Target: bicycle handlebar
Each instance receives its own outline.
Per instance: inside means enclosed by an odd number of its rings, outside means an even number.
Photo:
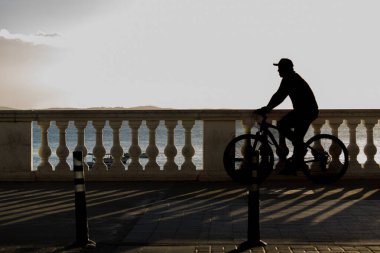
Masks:
[[[265,122],[267,118],[267,113],[266,113],[259,109],[258,109],[253,112],[253,113],[258,115],[262,117],[262,122]]]

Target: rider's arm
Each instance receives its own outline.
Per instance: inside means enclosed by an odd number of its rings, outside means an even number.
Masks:
[[[269,112],[270,111],[274,108],[276,107],[283,102],[288,95],[288,89],[286,88],[286,84],[283,79],[282,81],[279,88],[274,94],[270,100],[267,106],[266,106]]]

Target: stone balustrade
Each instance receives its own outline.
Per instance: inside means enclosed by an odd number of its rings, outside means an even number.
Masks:
[[[27,181],[42,180],[49,181],[72,180],[72,165],[69,160],[74,150],[81,150],[85,156],[91,152],[95,158],[91,168],[85,163],[86,179],[99,181],[158,180],[230,180],[224,171],[222,159],[224,148],[231,139],[238,134],[250,132],[255,125],[255,120],[250,110],[5,110],[0,112],[0,181],[21,180]],[[310,130],[312,134],[327,132],[337,136],[343,140],[348,147],[350,158],[350,165],[345,178],[369,178],[380,177],[380,170],[376,155],[379,141],[376,137],[380,115],[380,110],[321,110],[320,117],[314,121]],[[202,165],[196,165],[193,160],[196,151],[193,144],[194,132],[194,124],[199,121],[203,122],[202,141],[203,147],[201,151],[203,158]],[[54,150],[59,162],[55,165],[51,164],[52,150],[49,144],[49,129],[53,121],[59,130],[58,147]],[[165,162],[161,165],[156,161],[160,152],[157,145],[157,129],[160,124],[166,128],[166,141],[164,150]],[[39,164],[33,168],[33,121],[40,127],[40,140],[38,152]],[[121,146],[120,130],[123,122],[127,122],[130,132],[130,147]],[[95,130],[94,136],[95,144],[91,151],[85,144],[85,131],[88,124],[92,125]],[[77,140],[76,145],[72,147],[67,145],[67,131],[70,121],[75,126]],[[103,141],[103,131],[107,123],[112,130],[112,147],[107,151]],[[139,131],[144,123],[148,130],[148,145],[143,151],[139,143]],[[276,110],[271,113],[269,119],[274,121],[280,118],[287,110]],[[109,151],[113,161],[110,167],[105,164],[104,158]],[[175,135],[174,130],[178,127],[182,127],[184,131],[180,137]],[[177,138],[182,138],[184,143],[180,150],[175,144]],[[122,157],[126,151],[129,155],[128,163],[122,163]],[[141,162],[141,153],[146,153],[147,161],[144,166]],[[179,156],[183,156],[182,164],[177,164],[175,159]],[[241,132],[236,128],[241,125]],[[362,147],[358,144],[364,141]]]

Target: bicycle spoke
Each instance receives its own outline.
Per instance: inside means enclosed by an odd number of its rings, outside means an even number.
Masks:
[[[308,165],[308,170],[305,171],[305,174],[311,179],[318,182],[331,182],[335,181],[341,177],[345,172],[348,166],[348,152],[346,148],[342,142],[336,137],[331,135],[324,134],[320,134],[313,137],[307,143],[308,147],[306,155],[304,160]]]
[[[248,134],[247,134],[236,137],[227,145],[224,155],[223,160],[226,171],[230,177],[239,182],[246,185],[251,184],[255,182],[259,183],[260,180],[264,180],[267,176],[268,177],[273,168],[273,163],[274,158],[272,150],[266,151],[261,152],[260,149],[262,146],[257,136]],[[258,159],[256,163],[253,159],[254,154]],[[252,173],[253,170],[257,170],[258,173]],[[265,153],[268,154],[264,157],[261,155]],[[261,178],[258,177],[259,174]]]

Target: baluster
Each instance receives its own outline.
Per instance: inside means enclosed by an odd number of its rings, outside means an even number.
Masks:
[[[183,154],[185,160],[181,167],[181,170],[189,172],[192,172],[196,170],[196,167],[193,162],[192,159],[195,153],[195,151],[192,145],[191,135],[191,131],[196,121],[192,120],[184,120],[183,119],[182,124],[185,130],[185,144],[182,150],[182,154]]]
[[[159,125],[159,121],[157,120],[147,120],[146,123],[149,130],[149,144],[146,150],[146,154],[147,154],[149,160],[145,166],[145,170],[148,172],[155,172],[160,171],[160,168],[156,161],[156,157],[158,156],[159,152],[159,151],[156,145],[156,139],[155,137],[156,133],[156,129]]]
[[[321,129],[325,123],[325,120],[323,119],[316,119],[316,120],[312,122],[312,126],[314,131],[314,135],[321,134]]]
[[[349,129],[349,144],[347,147],[350,159],[349,162],[349,166],[350,170],[361,169],[361,166],[357,159],[357,157],[360,151],[359,147],[357,144],[356,130],[358,125],[361,121],[358,119],[350,119],[348,120],[347,121],[347,125]]]
[[[254,122],[252,117],[248,117],[244,119],[243,118],[242,122],[241,122],[244,129],[244,132],[248,134],[251,133],[251,128],[252,130],[253,124]]]
[[[177,124],[177,121],[173,120],[165,120],[165,125],[167,129],[167,146],[165,147],[164,154],[166,155],[167,159],[166,163],[164,165],[164,170],[167,171],[178,171],[178,166],[175,162],[175,157],[177,154],[177,150],[174,144],[174,130]]]
[[[94,148],[93,149],[93,154],[95,158],[95,162],[92,168],[91,167],[91,172],[97,173],[102,172],[106,172],[107,170],[107,166],[104,162],[104,157],[106,153],[106,151],[103,145],[103,129],[105,125],[105,120],[93,120],[93,125],[96,131],[96,143]]]
[[[122,124],[122,120],[112,120],[110,121],[109,122],[111,127],[113,131],[113,145],[110,152],[113,159],[113,162],[110,169],[113,172],[125,172],[125,167],[121,159],[122,159],[123,153],[123,148],[121,147],[120,140],[120,129]]]
[[[86,160],[85,158],[87,154],[87,149],[85,145],[85,129],[87,125],[87,120],[77,120],[74,122],[76,129],[77,127],[77,144],[75,148],[75,151],[81,151],[83,156],[83,157],[84,162]],[[85,162],[83,164],[84,171],[87,172],[88,170],[88,164]]]
[[[367,158],[366,162],[364,164],[364,168],[367,169],[377,169],[380,167],[377,163],[374,158],[377,152],[377,149],[375,145],[374,146],[373,129],[374,127],[377,122],[377,120],[373,119],[366,119],[365,118],[364,125],[366,129],[367,138],[367,142],[364,148],[364,153],[366,154]]]
[[[341,166],[342,164],[339,159],[340,156],[342,152],[341,148],[340,148],[336,145],[332,144],[329,149],[329,153],[331,154],[332,160],[330,164],[329,163],[329,168],[336,168],[337,166]],[[329,121],[329,124],[331,128],[332,132],[332,135],[338,137],[338,129],[339,127],[342,123],[342,119],[336,119],[338,118],[334,119],[330,119]]]
[[[252,117],[246,117],[248,118],[244,118],[241,122],[244,129],[244,133],[246,134],[250,134],[253,126],[253,121]],[[252,143],[246,143],[250,140],[248,139],[247,138],[245,142],[242,146],[240,151],[243,156],[245,156],[249,150],[250,149],[246,150],[247,147],[252,146]]]
[[[128,167],[128,170],[133,172],[142,171],[142,166],[139,161],[139,158],[141,154],[141,149],[138,144],[138,130],[141,124],[141,120],[129,120],[128,124],[131,129],[132,138],[132,142],[130,147],[129,150],[129,154],[131,158],[131,161]]]
[[[339,134],[339,128],[343,121],[342,119],[335,118],[333,119],[329,119],[329,127],[330,125],[332,135],[336,136],[337,138]]]
[[[38,121],[38,124],[41,129],[41,145],[38,153],[41,159],[40,163],[37,168],[37,171],[43,173],[47,173],[52,172],[52,166],[49,161],[49,157],[51,156],[51,148],[49,147],[48,140],[48,130],[50,126],[50,122],[49,120],[45,121],[46,120],[42,121]]]
[[[66,130],[68,126],[68,122],[69,121],[66,120],[62,121],[56,121],[56,124],[59,130],[59,145],[56,151],[56,153],[59,159],[59,162],[55,168],[56,172],[69,172],[70,170],[70,166],[67,162],[67,158],[69,155],[69,150],[66,144]]]

